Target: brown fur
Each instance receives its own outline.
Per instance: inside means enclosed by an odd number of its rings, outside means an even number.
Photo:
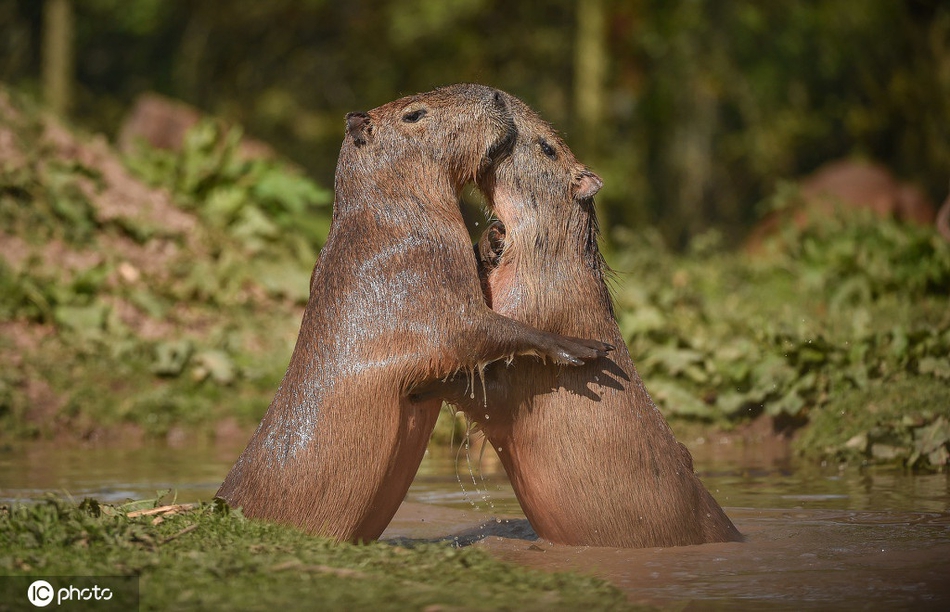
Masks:
[[[509,99],[519,134],[511,155],[481,182],[504,226],[490,227],[477,249],[483,260],[491,306],[498,312],[550,332],[605,338],[617,347],[612,355],[578,368],[562,369],[535,363],[496,364],[486,370],[488,399],[452,398],[479,422],[505,467],[526,515],[540,537],[563,544],[621,547],[672,546],[741,539],[739,533],[693,472],[691,454],[676,439],[642,384],[613,317],[612,302],[604,279],[605,267],[597,245],[598,236],[592,198],[601,185],[600,179],[580,164],[552,128],[519,100]]]
[[[603,343],[573,340],[538,331],[494,313],[483,303],[475,262],[457,203],[462,185],[483,171],[510,146],[513,131],[509,111],[495,90],[475,85],[457,85],[395,101],[365,113],[350,113],[336,172],[334,213],[329,235],[311,277],[311,293],[288,370],[262,422],[217,493],[231,505],[242,507],[245,515],[293,524],[307,531],[340,539],[365,540],[377,538],[398,508],[419,465],[440,408],[439,399],[415,400],[409,393],[418,386],[516,354],[538,354],[560,363],[577,363],[605,352]]]

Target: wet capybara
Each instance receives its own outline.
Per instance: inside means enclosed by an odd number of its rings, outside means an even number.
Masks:
[[[478,177],[511,147],[514,126],[504,100],[495,89],[475,85],[458,85],[400,99],[365,113],[350,113],[336,171],[334,212],[328,238],[312,273],[309,298],[289,367],[263,420],[216,494],[247,515],[292,524],[312,533],[344,540],[375,540],[388,524],[404,496],[419,465],[440,408],[439,399],[415,400],[409,396],[414,388],[461,371],[476,370],[493,361],[523,354],[538,355],[562,364],[577,364],[603,354],[609,347],[599,342],[565,338],[532,328],[492,312],[483,301],[475,259],[457,203],[463,184]]]
[[[529,362],[491,365],[485,372],[486,399],[476,384],[474,400],[467,391],[449,399],[476,419],[499,455],[527,518],[540,537],[562,544],[619,547],[669,546],[740,540],[739,532],[694,473],[690,452],[678,442],[641,382],[614,318],[612,300],[605,282],[605,265],[598,247],[598,228],[592,199],[603,183],[577,160],[555,131],[534,112],[517,99],[506,97],[519,133],[511,154],[479,181],[501,222],[488,228],[476,250],[481,256],[486,297],[495,311],[549,332],[602,338],[618,347],[610,356],[570,369]]]

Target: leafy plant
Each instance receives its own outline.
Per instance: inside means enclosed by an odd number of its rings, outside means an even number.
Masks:
[[[329,218],[329,194],[278,160],[240,160],[236,151],[241,131],[210,122],[198,126],[181,154],[143,149],[128,161],[172,193],[174,200],[134,179],[103,144],[72,133],[17,96],[0,89],[0,102],[10,106],[0,118],[0,131],[11,151],[0,163],[0,322],[5,328],[0,354],[0,415],[4,436],[44,436],[66,431],[80,438],[129,422],[158,437],[179,426],[201,427],[234,414],[247,421],[257,419],[268,403],[291,350],[286,337],[299,322],[298,308],[308,297],[310,271]]]
[[[950,290],[950,246],[931,229],[840,213],[798,229],[792,225],[776,240],[770,258],[754,260],[743,255],[705,250],[701,258],[671,254],[654,235],[616,235],[622,247],[612,264],[628,278],[626,288],[617,294],[619,323],[649,390],[668,415],[728,422],[764,413],[800,426],[825,411],[839,410],[843,396],[877,390],[909,377],[923,389],[945,387],[950,379],[950,313],[946,307]],[[914,421],[899,438],[900,456],[908,466],[939,467],[946,463],[933,434],[914,433],[935,423],[932,418]],[[933,395],[923,406],[916,403],[922,395],[890,396],[900,411],[929,410],[950,416],[950,406]],[[873,444],[866,447],[870,460],[894,460],[882,452],[872,455]]]
[[[219,121],[205,118],[187,133],[180,153],[141,146],[127,161],[131,169],[148,183],[169,189],[183,208],[198,212],[209,225],[226,231],[250,253],[263,253],[273,258],[273,251],[286,248],[309,266],[328,231],[333,192],[321,188],[285,163],[272,159],[243,157],[239,149],[244,131],[238,126],[226,127]]]

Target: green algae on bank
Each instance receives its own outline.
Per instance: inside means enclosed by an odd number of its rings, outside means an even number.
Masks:
[[[156,506],[159,500],[147,500],[133,505],[109,506],[89,499],[78,504],[49,498],[35,505],[0,507],[0,571],[7,575],[50,576],[83,575],[138,575],[142,610],[179,609],[239,609],[243,610],[306,609],[376,609],[380,610],[431,609],[515,609],[524,610],[625,609],[631,607],[621,591],[598,579],[577,574],[540,572],[497,561],[482,551],[423,542],[409,547],[378,542],[356,545],[312,537],[291,528],[248,519],[218,501],[201,504],[183,511],[129,516],[129,510]]]
[[[915,377],[896,380],[888,384],[846,392],[836,399],[833,408],[816,412],[796,442],[796,446],[804,455],[842,461],[896,463],[912,468],[935,468],[948,465],[948,448],[950,444],[950,386],[940,381],[931,381]]]

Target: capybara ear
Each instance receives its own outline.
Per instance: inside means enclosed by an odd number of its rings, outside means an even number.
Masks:
[[[352,138],[355,146],[359,147],[367,143],[372,135],[372,124],[369,115],[363,112],[351,112],[346,115],[346,132],[347,136]]]
[[[576,174],[572,182],[572,195],[575,200],[582,200],[591,198],[600,190],[603,185],[602,179],[591,171],[585,168]]]

